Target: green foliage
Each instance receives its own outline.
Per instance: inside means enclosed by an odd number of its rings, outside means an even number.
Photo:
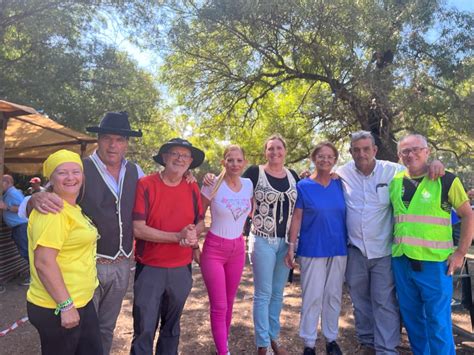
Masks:
[[[358,129],[371,130],[379,142],[379,158],[396,160],[395,140],[402,134],[414,131],[427,135],[437,151],[451,152],[451,158],[464,165],[471,164],[468,157],[472,147],[472,90],[473,67],[472,63],[473,15],[447,9],[442,1],[428,0],[403,1],[397,0],[376,1],[324,0],[210,0],[206,1],[168,1],[166,11],[169,21],[169,40],[162,75],[181,104],[200,117],[200,129],[209,132],[223,141],[232,140],[248,146],[253,159],[258,160],[258,148],[270,131],[278,131],[287,137],[291,148],[289,161],[301,160],[318,134],[339,143],[352,131]]]
[[[396,160],[395,141],[403,134],[414,131],[427,135],[436,152],[450,168],[463,164],[466,171],[472,168],[474,100],[473,15],[448,9],[441,0],[205,0],[138,0],[114,1],[0,0],[0,98],[39,108],[69,126],[80,129],[97,122],[107,110],[128,110],[134,127],[144,130],[144,138],[132,141],[129,154],[149,172],[157,169],[151,158],[163,142],[175,136],[187,137],[206,152],[208,161],[194,173],[199,177],[207,170],[219,171],[222,152],[227,143],[243,145],[251,164],[263,162],[263,145],[266,138],[276,132],[285,136],[288,144],[288,163],[300,167],[308,166],[306,158],[314,144],[327,138],[342,148],[350,132],[359,129],[371,130],[380,142],[379,158]],[[123,36],[140,46],[158,49],[166,59],[160,74],[176,101],[168,108],[163,108],[157,87],[157,78],[139,67],[128,55],[119,51],[98,33],[112,22],[121,28]]]
[[[126,18],[139,28],[139,23],[143,22],[144,6],[149,2],[137,1],[101,1],[7,0],[1,2],[0,25],[0,98],[30,106],[43,111],[55,119],[71,127],[82,130],[86,126],[97,123],[106,111],[128,111],[135,126],[147,121],[155,115],[159,99],[159,93],[155,85],[156,80],[147,72],[142,69],[126,54],[119,51],[109,44],[105,44],[98,34],[97,27],[105,26],[107,20]]]
[[[180,135],[172,129],[168,122],[169,117],[167,117],[161,112],[155,112],[152,117],[148,122],[143,122],[140,126],[144,136],[140,138],[135,138],[130,141],[129,150],[127,156],[130,160],[139,164],[146,174],[151,174],[157,170],[158,166],[153,160],[153,156],[156,155],[161,145],[170,139]]]

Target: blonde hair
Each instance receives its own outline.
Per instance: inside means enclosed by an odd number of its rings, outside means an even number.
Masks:
[[[220,173],[217,177],[217,179],[214,187],[211,193],[210,200],[212,200],[215,196],[222,183],[224,179],[226,174],[226,170],[224,166]],[[229,152],[237,150],[241,152],[244,158],[245,158],[245,153],[243,148],[238,145],[234,144],[233,144],[226,147],[223,154],[223,158],[225,159]]]

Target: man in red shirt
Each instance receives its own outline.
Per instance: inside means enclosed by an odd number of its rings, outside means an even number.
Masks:
[[[137,263],[135,276],[133,314],[134,324],[134,333],[131,350],[131,354],[152,354],[155,333],[161,318],[160,331],[156,347],[156,354],[177,354],[180,334],[180,317],[192,285],[191,264],[194,253],[199,254],[198,236],[204,228],[202,207],[199,186],[195,183],[187,183],[183,176],[187,170],[198,167],[204,160],[204,152],[192,146],[190,142],[179,138],[175,138],[164,144],[153,159],[164,167],[163,171],[141,178],[138,183],[133,218],[135,242],[135,256]]]

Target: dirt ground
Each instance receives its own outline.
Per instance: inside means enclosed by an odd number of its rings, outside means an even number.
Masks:
[[[182,331],[180,345],[180,354],[215,354],[214,346],[210,330],[207,293],[201,277],[199,267],[193,265],[194,285],[190,296],[187,302],[181,322]],[[253,291],[252,274],[250,265],[246,265],[241,285],[236,299],[230,339],[230,350],[232,354],[255,354],[253,334],[252,309],[252,299]],[[294,282],[286,286],[284,305],[281,317],[282,325],[281,340],[291,354],[302,354],[303,344],[298,335],[299,314],[301,302],[301,290],[299,284],[299,273],[295,272]],[[18,319],[26,315],[25,298],[27,287],[17,285],[19,278],[7,283],[5,292],[0,294],[0,332]],[[39,338],[35,329],[30,323],[26,323],[4,337],[0,337],[0,354],[10,355],[21,354],[40,354]],[[112,354],[119,355],[124,355],[129,353],[132,331],[132,307],[133,297],[131,284],[123,302],[122,309],[115,332]],[[344,354],[354,354],[357,346],[354,328],[354,321],[350,299],[345,290],[340,321],[340,335],[339,342]],[[474,354],[474,350],[466,340],[456,336],[457,354]],[[401,354],[411,354],[407,336],[403,330],[402,337],[402,342],[399,349]],[[468,322],[465,314],[458,312],[453,316],[456,322]],[[324,341],[317,341],[317,354],[325,354]]]

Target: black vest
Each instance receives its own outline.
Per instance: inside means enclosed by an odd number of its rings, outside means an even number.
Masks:
[[[136,186],[138,179],[138,171],[135,164],[128,162],[126,168],[122,189],[119,201],[104,181],[91,158],[83,158],[84,172],[86,178],[84,195],[82,199],[79,203],[84,212],[94,223],[98,230],[100,237],[97,243],[97,257],[115,258],[121,252],[127,256],[131,255],[133,248],[133,228],[132,215],[135,198]]]

